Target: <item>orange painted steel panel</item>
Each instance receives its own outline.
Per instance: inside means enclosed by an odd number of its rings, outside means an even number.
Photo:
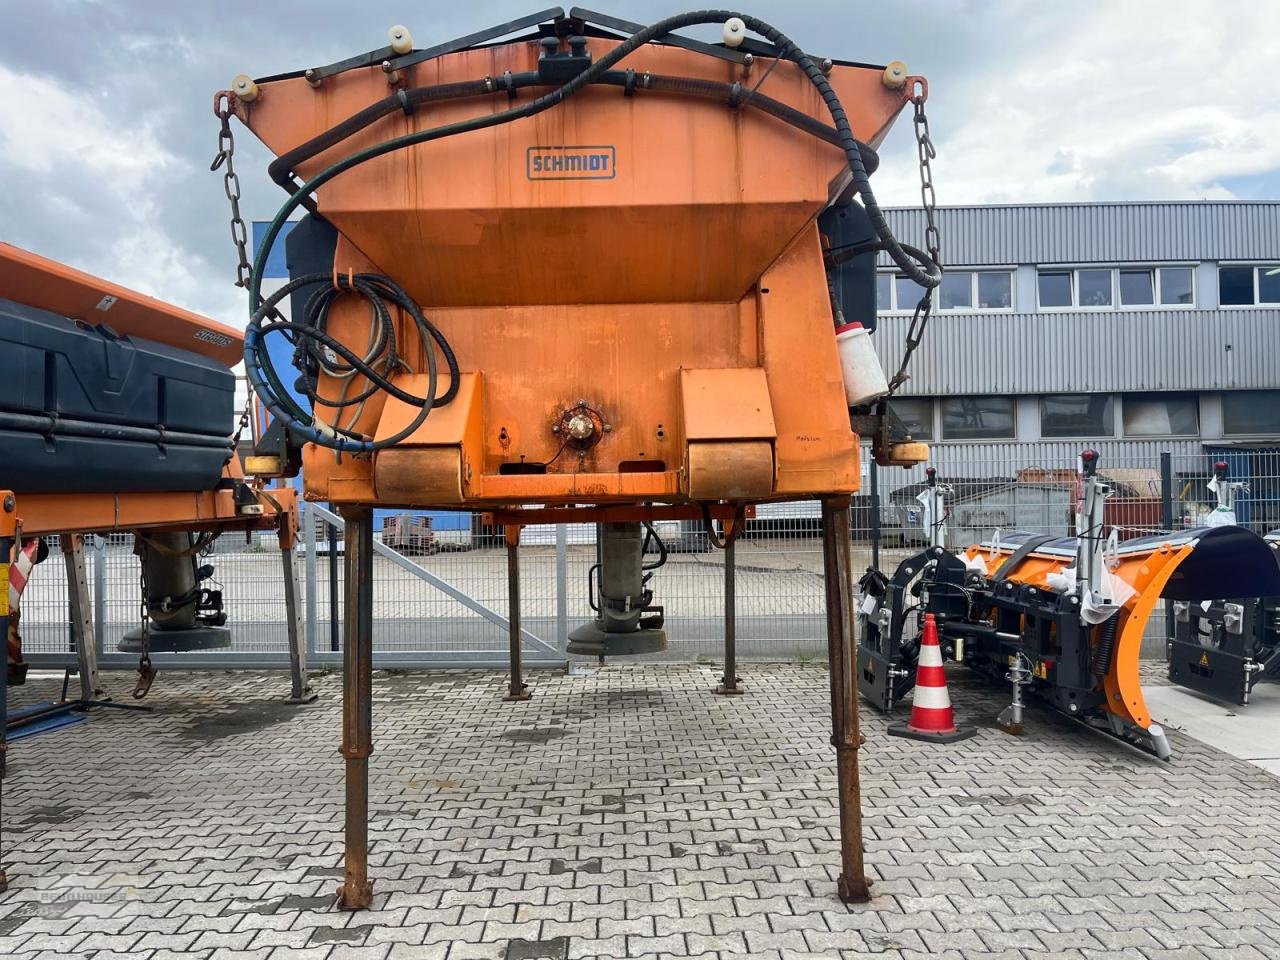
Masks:
[[[209,357],[230,366],[240,363],[243,355],[243,333],[218,322],[10,245],[0,242],[0,297],[94,325],[105,324],[121,334],[142,338]]]
[[[617,87],[592,87],[532,118],[419,145],[377,158],[321,187],[318,196],[324,216],[427,307],[562,303],[735,301],[746,293],[780,248],[817,213],[846,177],[843,151],[765,115],[694,97],[644,92],[628,98]],[[279,155],[385,97],[391,91],[380,69],[349,70],[314,89],[302,78],[266,82],[246,113],[251,130]],[[430,103],[409,117],[397,111],[298,166],[304,179],[354,151],[410,132],[508,108],[506,94]],[[415,88],[537,70],[538,42],[533,40],[453,53],[412,68],[408,83]],[[857,135],[876,143],[904,103],[901,92],[885,89],[878,69],[836,66],[830,75]],[[530,178],[531,148],[592,144],[610,147],[616,156],[614,177],[552,180]],[[689,51],[649,44],[622,62],[619,68],[730,83],[742,80],[739,68]],[[794,64],[782,62],[771,73],[761,92],[829,123],[821,98]],[[593,37],[587,45],[597,59],[615,47],[618,41]],[[405,253],[414,248],[431,252],[409,264]],[[764,72],[773,66],[762,58],[754,69]],[[546,89],[518,94],[525,102]]]
[[[776,431],[765,371],[755,367],[712,370],[682,370],[680,383],[685,441],[705,440],[775,439]]]
[[[194,493],[51,494],[17,493],[14,515],[25,536],[49,535],[70,531],[81,533],[101,533],[142,529],[194,530],[217,526],[259,528],[276,527],[279,514],[297,513],[295,493],[291,488],[276,488],[266,491],[281,506],[278,514],[270,501],[264,502],[265,515],[248,518],[237,513],[232,490],[222,490]]]
[[[849,426],[816,216],[850,180],[843,151],[769,116],[700,98],[596,86],[533,118],[406,148],[343,173],[317,191],[320,212],[341,231],[334,271],[383,272],[405,288],[448,339],[476,393],[435,410],[410,444],[458,446],[463,506],[478,509],[521,503],[687,501],[690,492],[733,489],[710,449],[689,456],[689,439],[766,440],[746,454],[743,489],[754,499],[796,499],[858,490],[858,439]],[[237,108],[251,129],[277,154],[291,150],[393,92],[381,70],[360,68],[327,79],[316,89],[300,78],[262,81],[257,99]],[[343,457],[309,446],[304,453],[306,497],[338,503],[454,508],[409,456]],[[411,117],[397,111],[298,166],[303,179],[360,149],[406,133],[509,108],[506,93],[421,105]],[[450,54],[409,69],[406,85],[420,87],[537,70],[538,43],[521,41]],[[837,65],[830,74],[856,135],[875,146],[906,102],[902,92],[884,88],[880,69]],[[740,67],[679,48],[647,45],[619,65],[622,69],[730,83],[742,80]],[[758,59],[752,77],[768,76],[760,92],[829,124],[825,106],[795,65]],[[540,179],[530,165],[550,148],[596,149],[608,152],[611,175],[577,179]],[[360,354],[368,342],[369,307],[357,297],[342,297],[331,309],[328,331]],[[412,409],[375,392],[351,425],[368,436],[391,436],[412,417]],[[569,447],[551,428],[580,401],[596,412],[609,429],[584,451]],[[688,415],[682,384],[696,370],[719,375],[706,423]],[[424,395],[426,356],[414,328],[399,316],[396,333],[416,394]],[[364,391],[359,377],[346,385],[322,375],[318,392],[330,400]],[[587,45],[597,58],[615,47],[615,40],[592,37]],[[546,473],[518,474],[503,466],[548,463]],[[688,460],[718,479],[710,485],[694,482]],[[375,463],[393,470],[394,481],[375,485]],[[545,88],[517,94],[526,103]]]
[[[778,493],[852,493],[858,490],[860,477],[858,436],[851,429],[836,344],[816,224],[811,224],[759,281],[763,360],[779,434],[775,442]]]

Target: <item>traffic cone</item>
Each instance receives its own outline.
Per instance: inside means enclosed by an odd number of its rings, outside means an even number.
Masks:
[[[930,742],[948,743],[975,736],[976,728],[971,726],[957,727],[947,688],[934,614],[926,614],[918,660],[911,715],[908,722],[891,725],[888,729],[890,735]]]

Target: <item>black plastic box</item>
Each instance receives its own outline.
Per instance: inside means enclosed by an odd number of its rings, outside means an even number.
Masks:
[[[215,487],[232,453],[230,439],[234,424],[235,378],[229,369],[213,359],[143,339],[120,336],[106,326],[94,326],[0,298],[0,488],[23,492],[145,492],[206,490]]]

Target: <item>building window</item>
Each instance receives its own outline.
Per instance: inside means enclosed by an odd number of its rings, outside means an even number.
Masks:
[[[1222,397],[1224,434],[1235,436],[1273,435],[1280,434],[1280,391],[1236,391],[1224,393]]]
[[[939,308],[942,310],[971,309],[973,304],[973,273],[964,271],[946,271],[943,276],[939,296]]]
[[[1258,281],[1259,303],[1270,304],[1280,303],[1280,266],[1258,267]]]
[[[965,270],[946,268],[940,288],[935,295],[935,309],[948,312],[980,310],[1012,310],[1013,273],[1008,270]],[[922,289],[906,276],[883,272],[877,275],[878,308],[885,311],[900,312],[913,312],[923,293]]]
[[[1015,405],[1013,397],[993,396],[961,396],[944,398],[941,402],[942,420],[942,440],[986,440],[1013,439],[1015,435]]]
[[[1138,306],[1151,305],[1155,304],[1154,271],[1149,269],[1129,270],[1121,269],[1119,273],[1119,285],[1120,305],[1125,306]]]
[[[1053,308],[1070,307],[1074,305],[1073,290],[1073,276],[1071,271],[1055,271],[1053,272],[1041,272],[1038,277],[1039,304],[1043,308]]]
[[[1040,271],[1038,275],[1039,302],[1041,308],[1056,309],[1070,308],[1097,309],[1120,307],[1151,307],[1158,303],[1163,306],[1192,306],[1194,299],[1194,273],[1191,267],[1109,267],[1105,268],[1049,269]]]
[[[918,285],[909,277],[902,275],[894,275],[894,289],[895,301],[893,309],[900,311],[913,311],[924,293],[924,289]]]
[[[980,309],[1012,309],[1012,273],[1007,271],[985,271],[976,274],[978,303]]]
[[[889,409],[900,421],[913,440],[922,441],[933,441],[933,401],[929,398],[895,398],[889,402]]]
[[[1123,397],[1123,428],[1125,436],[1136,437],[1195,436],[1199,434],[1198,401],[1195,394],[1179,393],[1152,393],[1148,394],[1128,394]]]
[[[1041,398],[1041,436],[1048,438],[1081,438],[1108,437],[1114,435],[1113,400],[1111,394],[1066,394],[1062,395],[1046,395]]]
[[[1191,267],[1162,267],[1157,272],[1160,293],[1159,297],[1161,305],[1172,306],[1194,306],[1194,273]]]
[[[1224,266],[1219,268],[1219,301],[1222,306],[1247,306],[1263,304],[1280,304],[1280,265],[1271,264],[1256,266]]]
[[[1113,270],[1089,269],[1077,271],[1078,305],[1082,307],[1098,307],[1111,306],[1113,301],[1112,280]]]

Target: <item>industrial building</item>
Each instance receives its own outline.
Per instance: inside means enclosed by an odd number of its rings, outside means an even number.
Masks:
[[[1070,467],[1083,445],[1099,450],[1104,465],[1156,469],[1161,451],[1172,453],[1178,475],[1197,485],[1209,476],[1212,460],[1226,460],[1232,479],[1250,482],[1242,519],[1279,526],[1280,410],[1280,203],[1273,201],[1192,201],[974,206],[939,209],[946,272],[926,337],[912,361],[912,374],[892,406],[916,437],[931,443],[931,460],[941,475],[1014,476],[1009,467]],[[886,370],[896,370],[917,299],[885,260],[878,275],[879,314],[876,344]],[[900,235],[920,236],[925,224],[918,208],[888,210],[889,223]]]

